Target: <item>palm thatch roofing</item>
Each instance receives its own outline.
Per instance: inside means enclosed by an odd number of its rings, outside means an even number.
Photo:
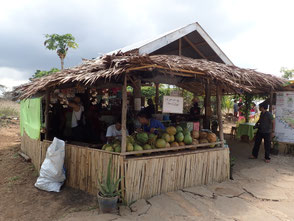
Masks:
[[[210,82],[212,93],[213,94],[215,90],[215,85],[221,85],[225,93],[266,93],[272,90],[279,90],[285,82],[283,79],[270,75],[258,72],[251,69],[246,69],[202,59],[194,59],[182,56],[168,55],[142,55],[126,53],[119,53],[111,55],[105,55],[97,59],[89,60],[85,60],[81,65],[58,72],[51,75],[36,79],[28,83],[15,88],[14,93],[18,98],[23,99],[42,94],[47,90],[51,90],[64,87],[72,87],[77,84],[89,87],[108,87],[112,84],[122,84],[123,75],[127,74],[128,78],[128,82],[131,86],[137,78],[143,81],[172,84],[183,88],[198,94],[204,94],[204,87],[205,83]]]

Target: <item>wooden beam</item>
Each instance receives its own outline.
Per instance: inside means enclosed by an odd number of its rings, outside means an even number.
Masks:
[[[194,43],[190,41],[187,36],[185,36],[183,37],[188,44],[198,53],[201,57],[206,59],[206,56],[193,44]]]
[[[180,38],[179,41],[179,56],[183,55],[182,54],[182,38]]]
[[[121,125],[122,123],[122,142],[121,151],[122,153],[126,152],[127,138],[126,132],[127,128],[126,127],[127,109],[127,74],[125,74],[124,79],[124,83],[122,87],[122,117],[121,115],[122,120]]]
[[[158,113],[159,99],[159,83],[155,83],[156,90],[155,103],[155,113]]]
[[[164,148],[154,149],[138,151],[134,151],[122,153],[120,155],[126,156],[127,155],[132,155],[148,153],[159,152],[165,152],[173,150],[193,149],[194,147],[194,149],[198,147],[205,147],[207,146],[223,144],[223,141],[218,141],[220,142],[208,143],[201,144],[189,145],[176,147]],[[213,150],[213,148],[211,148],[208,150]],[[201,150],[194,150],[197,151],[203,151]],[[202,150],[205,151],[209,151],[207,150]],[[217,149],[216,147],[215,149]]]
[[[224,141],[223,127],[222,118],[221,104],[222,96],[222,90],[220,86],[221,85],[217,85],[216,95],[217,101],[217,113],[218,117],[219,131],[219,137],[220,141]],[[224,143],[221,143],[222,147],[224,147]]]
[[[132,68],[128,68],[126,71],[127,73],[131,71],[138,70],[139,70],[150,68],[166,69],[165,70],[180,72],[187,73],[189,73],[202,75],[206,75],[205,74],[204,72],[188,70],[175,68],[168,67],[164,67],[159,65],[154,64],[152,65],[148,65]]]
[[[45,96],[45,114],[44,112],[45,116],[45,137],[46,141],[48,139],[49,125],[49,108],[50,98],[50,94],[49,90],[47,90]]]

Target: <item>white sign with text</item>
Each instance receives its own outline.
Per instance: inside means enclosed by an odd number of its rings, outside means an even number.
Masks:
[[[171,96],[164,96],[163,99],[163,113],[183,113],[183,97]]]

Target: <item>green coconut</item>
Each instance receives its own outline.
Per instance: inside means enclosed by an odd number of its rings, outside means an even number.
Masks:
[[[127,149],[126,147],[127,151],[128,152],[134,151],[134,147],[133,144],[129,143],[127,143]]]
[[[184,136],[182,132],[178,132],[175,137],[176,141],[178,142],[182,142],[184,140]]]
[[[165,140],[166,142],[170,142],[170,135],[168,133],[164,133],[161,138]]]
[[[113,147],[111,146],[107,146],[105,149],[105,151],[108,151],[113,152]]]
[[[156,147],[159,148],[165,148],[166,146],[166,141],[163,139],[157,139],[156,142]]]
[[[177,133],[177,129],[175,127],[171,126],[167,128],[166,131],[169,135],[175,135]]]
[[[191,133],[187,134],[184,136],[184,142],[187,146],[188,145],[192,144],[193,139],[192,138],[190,134]]]
[[[182,127],[178,125],[177,127],[176,125],[176,129],[177,133],[182,132],[183,132],[183,128]]]

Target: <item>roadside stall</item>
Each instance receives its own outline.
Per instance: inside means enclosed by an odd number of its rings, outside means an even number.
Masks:
[[[21,100],[26,110],[23,114],[34,111],[37,115],[29,116],[35,119],[44,119],[44,128],[41,132],[42,124],[35,125],[35,137],[25,128],[30,127],[31,121],[22,116],[22,151],[30,156],[35,167],[39,169],[45,157],[46,151],[55,133],[50,134],[50,127],[56,120],[50,112],[54,106],[53,102],[56,97],[63,110],[67,108],[69,98],[79,93],[84,103],[89,102],[89,106],[99,104],[101,100],[105,100],[105,110],[97,117],[99,121],[106,122],[109,117],[104,116],[116,117],[121,116],[122,134],[121,142],[106,145],[103,139],[96,142],[79,144],[73,142],[65,144],[65,167],[67,171],[66,185],[96,194],[98,185],[97,180],[106,174],[108,161],[111,157],[113,166],[116,171],[116,176],[123,178],[120,187],[124,200],[128,202],[187,187],[228,180],[230,167],[229,150],[225,145],[222,121],[221,101],[223,93],[254,93],[274,90],[280,87],[283,81],[278,78],[251,70],[236,67],[205,60],[172,55],[138,55],[117,53],[112,55],[106,55],[98,59],[84,61],[82,65],[38,79],[15,89],[15,93]],[[172,121],[170,126],[154,135],[150,133],[136,133],[131,136],[127,136],[127,121],[136,119],[137,106],[141,106],[134,93],[133,98],[126,88],[130,86],[139,91],[138,81],[159,84],[170,84],[190,91],[197,95],[205,95],[208,87],[210,96],[216,96],[218,129],[216,134],[206,130],[199,131],[185,123],[184,128]],[[182,97],[178,96],[164,97],[163,112],[170,113],[182,113]],[[37,104],[29,105],[36,99]],[[209,110],[205,110],[206,114],[209,115]],[[45,136],[39,136],[42,131]],[[104,125],[101,130],[105,132]]]

